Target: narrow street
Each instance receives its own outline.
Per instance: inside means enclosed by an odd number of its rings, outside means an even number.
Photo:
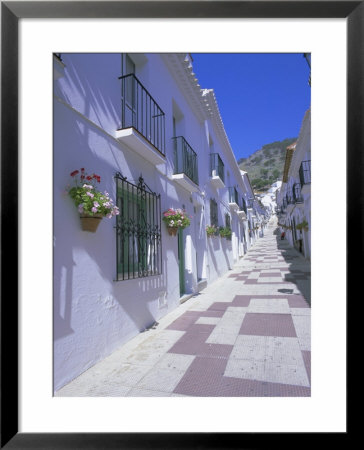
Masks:
[[[265,236],[256,243],[234,268],[162,319],[157,326],[143,332],[57,392],[55,396],[216,396],[295,397],[310,396],[310,362],[311,358],[310,335],[310,264],[285,241],[281,241],[277,226],[277,218],[273,217],[265,231]]]

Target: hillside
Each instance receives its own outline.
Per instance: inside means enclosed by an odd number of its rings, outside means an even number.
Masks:
[[[255,191],[264,192],[269,188],[271,184],[278,180],[282,179],[286,151],[286,147],[297,140],[297,138],[287,138],[282,141],[278,141],[265,145],[247,158],[242,158],[237,161],[240,168],[248,173],[252,186]]]

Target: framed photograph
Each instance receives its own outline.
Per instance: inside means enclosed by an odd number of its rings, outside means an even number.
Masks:
[[[310,433],[337,433],[346,438],[346,303],[360,276],[352,250],[362,229],[362,205],[356,200],[362,197],[364,94],[364,2],[336,1],[166,1],[1,2],[1,92],[2,98],[1,129],[2,135],[1,158],[1,265],[2,269],[1,324],[1,447],[8,448],[203,448],[242,448],[260,447],[264,442],[282,438],[281,433],[293,443],[299,432],[308,440]],[[52,254],[55,244],[52,225],[52,163],[53,54],[58,52],[99,53],[121,52],[126,48],[136,52],[257,53],[311,52],[312,56],[312,99],[313,140],[317,159],[312,173],[317,182],[313,187],[316,230],[312,242],[312,265],[315,296],[313,331],[314,340],[312,397],[307,399],[269,399],[239,398],[218,400],[214,398],[201,399],[73,398],[57,398],[53,396],[52,359]],[[358,233],[345,232],[354,222]],[[335,389],[335,407],[329,404]],[[323,413],[331,411],[332,417],[325,418]],[[335,366],[335,376],[329,376]]]

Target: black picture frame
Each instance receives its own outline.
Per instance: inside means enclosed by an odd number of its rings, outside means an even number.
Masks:
[[[232,18],[347,18],[347,72],[348,76],[347,93],[347,205],[347,225],[354,224],[359,233],[347,233],[347,298],[357,290],[362,264],[356,264],[353,249],[362,250],[360,238],[363,228],[363,190],[362,175],[363,171],[364,117],[364,1],[232,1],[85,1],[57,2],[47,1],[1,1],[1,90],[2,94],[1,113],[1,424],[1,448],[18,449],[90,449],[183,448],[265,448],[277,442],[278,434],[232,433],[37,433],[18,433],[18,426],[18,301],[18,257],[20,249],[18,243],[18,104],[18,21],[23,18]],[[291,446],[297,440],[297,434],[285,436]],[[349,435],[346,431],[335,436],[336,442]],[[301,445],[308,436],[300,437]],[[285,444],[280,440],[280,447]]]

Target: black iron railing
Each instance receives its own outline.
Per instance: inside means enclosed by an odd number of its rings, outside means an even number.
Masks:
[[[230,187],[228,188],[229,192],[229,203],[237,203],[235,204],[239,205],[238,194],[237,189],[234,187]]]
[[[303,201],[303,199],[301,193],[301,184],[299,183],[295,183],[293,186],[292,190],[293,198],[294,203],[302,203]]]
[[[244,211],[246,213],[247,213],[247,209],[246,202],[243,196],[242,199],[241,207],[240,209]]]
[[[216,226],[214,227],[218,227],[218,207],[217,203],[215,199],[210,199],[210,224]]]
[[[125,280],[157,275],[162,273],[161,228],[161,201],[160,194],[153,193],[144,182],[143,178],[140,176],[138,185],[130,183],[127,178],[118,173],[115,177],[116,183],[117,203],[120,213],[116,218],[116,236],[117,280]]]
[[[178,174],[183,173],[189,177],[191,181],[198,185],[198,168],[197,155],[190,145],[188,143],[183,136],[182,136],[172,138],[174,142],[174,174]]]
[[[302,162],[299,169],[299,174],[300,182],[302,186],[306,184],[310,184],[311,182],[311,160],[306,160],[308,161],[302,161]]]
[[[118,78],[121,80],[121,129],[131,128],[132,127],[138,131],[141,135],[161,153],[165,156],[165,114],[153,98],[133,73]]]
[[[211,153],[210,156],[210,170],[211,176],[219,176],[223,182],[225,182],[224,173],[224,165],[218,153]]]

